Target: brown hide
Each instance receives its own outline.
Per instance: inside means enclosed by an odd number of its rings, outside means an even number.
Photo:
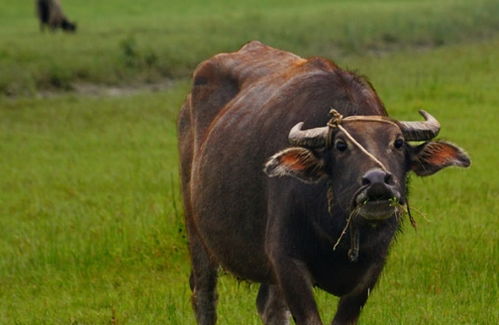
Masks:
[[[286,208],[288,189],[303,191],[303,197],[313,197],[318,210],[327,214],[325,189],[321,186],[312,187],[299,182],[271,182],[262,171],[266,160],[275,153],[287,147],[289,130],[297,123],[303,121],[305,128],[324,126],[329,118],[329,110],[333,107],[344,115],[387,115],[382,103],[369,83],[356,75],[340,68],[332,62],[318,57],[304,59],[288,52],[277,50],[254,40],[236,52],[219,54],[200,64],[194,73],[192,89],[181,110],[178,125],[181,172],[184,206],[193,269],[191,284],[194,291],[193,302],[200,324],[214,324],[214,298],[212,289],[198,293],[201,287],[213,287],[213,276],[216,272],[216,265],[221,265],[240,278],[271,284],[275,282],[266,242],[280,235],[267,237],[266,232],[274,223],[267,214],[272,204]],[[345,259],[333,272],[340,279],[347,274],[352,278],[339,284],[323,285],[344,293],[363,277],[366,269],[350,269],[344,253]],[[295,234],[289,237],[289,241],[296,240],[296,253],[300,254],[322,243],[306,246],[302,242],[307,237]],[[290,224],[282,227],[297,228],[299,233],[301,225]],[[273,185],[283,187],[287,191],[272,190]],[[386,247],[375,252],[383,256]],[[331,252],[331,245],[326,242],[326,251]],[[299,196],[292,204],[303,200]],[[337,263],[332,260],[325,263]]]
[[[192,92],[187,104],[192,115],[193,128],[196,132],[195,141],[197,145],[202,142],[211,125],[232,106],[228,102],[237,98],[244,98],[247,92],[255,87],[264,87],[268,90],[279,89],[282,85],[307,74],[311,75],[315,72],[322,72],[326,71],[334,74],[343,87],[347,96],[359,101],[359,107],[364,101],[371,106],[375,104],[379,109],[378,114],[386,115],[380,100],[367,82],[360,78],[339,68],[332,62],[322,58],[315,57],[307,60],[288,52],[272,48],[257,41],[253,41],[245,45],[237,52],[219,54],[200,64],[194,72]],[[355,93],[356,88],[360,88],[360,93]]]
[[[406,203],[406,176],[411,169],[419,176],[430,175],[447,166],[469,167],[470,159],[460,147],[444,142],[426,142],[414,148],[404,140],[416,140],[421,133],[427,141],[437,134],[440,126],[437,120],[423,112],[426,122],[395,122],[389,119],[382,103],[371,85],[364,79],[339,67],[332,62],[318,57],[305,59],[255,41],[247,44],[237,52],[220,54],[200,64],[194,73],[192,89],[180,112],[178,127],[184,209],[192,268],[190,280],[193,305],[199,325],[214,325],[216,321],[216,283],[218,267],[222,267],[240,278],[261,283],[257,301],[258,312],[266,325],[288,324],[288,310],[298,325],[322,325],[313,294],[312,285],[341,297],[332,325],[356,324],[360,313],[384,266],[390,245],[400,225],[397,206]],[[295,125],[309,135],[319,134],[325,138],[320,142],[299,142],[295,131],[289,140],[288,135]],[[355,116],[330,129],[326,127],[332,107],[344,116]]]

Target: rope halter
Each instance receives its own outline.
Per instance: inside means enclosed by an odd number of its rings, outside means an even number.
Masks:
[[[329,128],[328,136],[326,140],[328,149],[332,144],[332,131],[336,128],[342,131],[352,143],[356,146],[366,155],[380,167],[385,173],[389,173],[389,172],[383,163],[377,159],[374,155],[370,153],[341,125],[343,121],[351,121],[355,120],[372,121],[384,122],[387,123],[392,124],[398,127],[398,125],[392,121],[381,119],[376,119],[372,117],[366,117],[358,116],[348,117],[344,119],[342,115],[337,111],[335,109],[331,109],[330,113],[332,118],[326,123]]]

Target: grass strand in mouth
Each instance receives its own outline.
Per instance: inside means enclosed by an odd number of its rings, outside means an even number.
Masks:
[[[396,197],[389,198],[389,205],[395,208],[395,216],[399,221],[401,216],[408,215],[412,226],[415,229],[417,229],[417,224],[415,220],[412,216],[410,212],[408,204],[403,205]],[[349,227],[354,216],[358,215],[361,208],[366,205],[370,201],[366,200],[353,209],[346,221],[346,223],[340,235],[337,240],[333,246],[333,251],[335,251],[338,246],[346,233]]]
[[[337,247],[346,233],[353,217],[354,215],[357,216],[360,209],[362,205],[366,204],[364,203],[352,210],[352,211],[347,219],[346,224],[337,240],[333,246],[333,251],[335,251]]]
[[[407,200],[405,205],[400,203],[400,202],[397,198],[393,197],[388,201],[390,202],[390,206],[395,208],[395,215],[397,219],[400,219],[401,214],[402,216],[407,215],[409,218],[412,227],[417,230],[417,225],[416,221],[413,217],[411,211],[411,209]]]

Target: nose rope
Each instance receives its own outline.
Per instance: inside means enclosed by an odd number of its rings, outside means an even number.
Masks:
[[[343,116],[339,112],[334,109],[330,110],[331,117],[327,124],[330,128],[328,137],[327,142],[328,146],[331,146],[331,135],[333,128],[337,128],[343,132],[352,143],[356,146],[373,161],[382,168],[385,173],[389,174],[389,172],[382,162],[377,159],[374,155],[370,153],[357,141],[353,137],[341,124],[343,120]]]
[[[329,127],[328,136],[326,140],[326,145],[329,149],[332,144],[332,131],[336,128],[342,131],[352,143],[380,167],[385,173],[389,174],[389,172],[382,162],[379,160],[362,146],[341,124],[343,120],[343,116],[339,112],[334,109],[330,109],[331,118],[327,124]],[[352,223],[352,218],[358,214],[358,210],[354,209],[350,214],[346,221],[346,224],[337,240],[333,246],[333,251],[335,251],[345,234],[348,228],[350,227],[350,233],[351,237],[350,244],[350,248],[348,251],[348,257],[351,262],[355,262],[358,260],[360,243],[359,231],[356,225]],[[327,193],[328,209],[331,216],[333,209],[333,190],[331,181],[328,185]],[[407,205],[407,211],[413,227],[415,227],[415,222],[410,213],[408,202]],[[373,120],[373,119],[356,116],[354,120]],[[379,122],[384,122],[397,125],[390,121],[381,120],[375,119]]]

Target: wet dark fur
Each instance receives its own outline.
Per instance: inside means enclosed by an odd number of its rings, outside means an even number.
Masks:
[[[341,297],[333,324],[354,324],[385,263],[389,247],[399,227],[399,219],[394,216],[374,225],[359,218],[353,220],[360,234],[360,253],[355,264],[348,259],[350,240],[348,233],[334,252],[333,245],[345,226],[353,193],[357,191],[359,175],[354,173],[372,168],[372,161],[341,162],[332,158],[330,151],[315,151],[332,173],[334,188],[333,216],[328,213],[327,191],[328,185],[326,179],[310,185],[290,177],[268,178],[262,170],[268,158],[290,146],[287,137],[290,129],[298,122],[305,122],[304,129],[325,126],[329,118],[329,111],[332,106],[343,115],[387,115],[384,106],[368,82],[322,58],[302,59],[288,52],[277,50],[257,42],[250,42],[237,52],[218,55],[200,64],[194,73],[192,90],[182,108],[178,123],[179,143],[184,207],[192,265],[191,283],[193,302],[198,324],[213,325],[216,320],[216,289],[217,270],[220,265],[240,278],[261,283],[256,306],[262,319],[268,325],[286,324],[289,309],[297,324],[322,325],[311,289],[313,285]],[[404,198],[406,174],[410,168],[411,150],[409,146],[395,161],[383,161],[400,179],[401,193]],[[378,132],[380,144],[389,141],[382,126],[375,125],[372,132]],[[361,139],[367,130],[353,128],[351,133]]]

